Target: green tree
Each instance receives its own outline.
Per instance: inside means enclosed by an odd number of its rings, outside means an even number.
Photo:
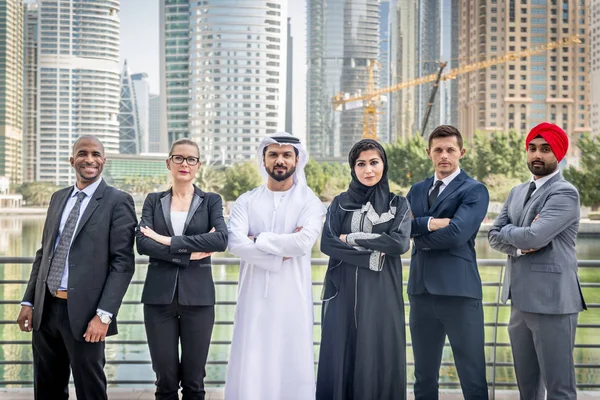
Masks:
[[[582,205],[591,206],[593,211],[597,211],[600,207],[600,136],[593,137],[588,134],[584,134],[579,138],[578,147],[581,152],[581,156],[579,168],[571,167],[567,168],[564,172],[564,177],[574,185],[576,186],[579,192]]]
[[[323,192],[328,181],[328,178],[325,173],[323,169],[323,164],[318,163],[313,159],[309,159],[309,160],[304,170],[308,186],[310,187],[317,196],[321,196]]]
[[[23,198],[27,205],[44,206],[49,204],[52,194],[61,187],[49,182],[43,182],[37,181],[22,184],[16,190],[16,192],[21,194]]]
[[[472,142],[465,144],[466,152],[465,156],[461,159],[461,167],[470,175],[483,182],[489,175],[503,175],[509,179],[516,179],[520,181],[526,180],[529,176],[526,161],[525,140],[525,136],[513,130],[508,133],[500,132],[487,133],[489,132],[477,132]]]
[[[217,169],[213,166],[209,164],[201,166],[196,176],[196,185],[204,191],[211,192],[220,192],[225,184],[225,171]]]
[[[226,201],[236,200],[240,195],[261,185],[262,179],[255,162],[246,162],[232,165],[225,172],[225,183],[221,191],[222,194]]]
[[[166,182],[166,175],[162,176],[126,176],[123,180],[123,184],[119,185],[120,189],[132,194],[137,194],[146,195],[159,189],[162,184],[163,186]]]
[[[402,187],[408,187],[417,182],[420,181],[433,174],[433,166],[427,155],[427,143],[423,137],[419,135],[414,135],[408,138],[400,140],[394,144],[389,144],[385,146],[386,153],[388,158],[388,176],[389,180]]]

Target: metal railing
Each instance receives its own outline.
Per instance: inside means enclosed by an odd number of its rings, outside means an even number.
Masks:
[[[506,329],[509,323],[499,321],[501,308],[511,306],[500,302],[503,272],[506,260],[500,259],[479,259],[478,263],[479,267],[492,267],[498,269],[497,280],[489,280],[482,283],[483,287],[495,289],[495,301],[483,301],[484,309],[494,308],[492,321],[485,322],[485,327],[492,327],[492,339],[485,342],[486,348],[491,348],[491,359],[487,360],[486,364],[488,368],[488,383],[493,400],[497,388],[503,388],[508,389],[516,387],[516,382],[497,382],[497,369],[503,367],[512,369],[512,362],[500,362],[497,358],[498,348],[511,346],[506,342],[498,343],[498,336],[499,328]],[[0,257],[0,267],[12,264],[17,264],[29,270],[29,266],[33,261],[33,257]],[[126,345],[142,345],[147,344],[147,340],[119,339],[118,336],[107,338],[107,344]],[[150,385],[154,383],[153,379],[146,380],[109,380],[109,384],[118,385]],[[233,258],[214,258],[212,262],[214,267],[218,266],[239,265],[239,259]],[[106,364],[122,364],[137,365],[150,364],[150,359],[136,360],[112,360],[108,359]],[[13,359],[0,360],[0,366],[9,366],[33,364],[31,360]],[[0,387],[11,385],[31,386],[33,381],[23,380],[0,380]],[[581,260],[577,262],[580,268],[600,268],[600,260]],[[31,340],[6,340],[0,337],[0,345],[20,345],[27,346],[31,345]],[[23,289],[28,280],[22,279],[0,280],[0,289],[7,285],[23,285]],[[597,343],[583,343],[575,345],[576,349],[600,349],[600,337]],[[579,389],[600,389],[600,378],[598,382],[577,384]],[[119,326],[136,325],[144,324],[142,319],[119,320]],[[575,368],[600,369],[600,363],[576,363]],[[0,305],[17,305],[21,302],[19,297],[10,299],[0,299]],[[215,286],[232,286],[237,285],[238,281],[226,280],[215,280]],[[440,388],[459,388],[461,383],[457,382],[440,382]],[[581,288],[600,288],[600,283],[582,281]],[[579,323],[577,328],[589,328],[596,329],[600,328],[600,324],[591,323],[587,324]],[[312,266],[323,266],[327,264],[328,259],[312,259]],[[231,340],[212,340],[210,345],[230,345]],[[227,360],[208,360],[207,365],[227,365]],[[206,385],[222,385],[226,382],[221,380],[205,380]],[[233,325],[233,320],[221,320],[217,319],[214,325]],[[215,305],[235,306],[236,301],[217,301]],[[600,303],[587,303],[588,310],[600,308]],[[147,264],[147,257],[138,257],[135,264]],[[15,319],[9,320],[0,320],[0,325],[16,324]],[[130,285],[142,285],[145,281],[133,279]],[[135,300],[124,300],[122,304],[141,304]],[[455,365],[452,361],[444,361],[442,367]],[[411,262],[408,258],[401,261],[405,267]],[[313,282],[313,286],[322,286],[323,282]],[[407,343],[407,350],[411,350],[411,343]],[[415,362],[407,362],[407,366],[413,366]],[[321,301],[315,301],[313,305],[320,305]],[[315,321],[315,325],[320,325],[320,321]],[[316,340],[313,345],[321,345]],[[413,382],[407,383],[411,387]],[[7,293],[6,289],[1,291]]]

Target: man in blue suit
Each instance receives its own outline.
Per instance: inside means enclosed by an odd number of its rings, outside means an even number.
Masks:
[[[407,196],[413,212],[412,231],[413,243],[408,290],[410,305],[410,326],[415,363],[415,379],[414,394],[416,400],[438,399],[438,380],[444,344],[447,335],[452,349],[458,374],[465,400],[488,399],[484,345],[484,323],[481,281],[477,266],[474,244],[476,235],[487,211],[489,200],[487,188],[459,169],[459,161],[465,153],[461,133],[454,127],[442,124],[430,134],[427,152],[434,165],[435,175],[413,185]]]

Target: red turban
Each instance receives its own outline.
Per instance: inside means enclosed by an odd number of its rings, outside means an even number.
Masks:
[[[568,137],[564,130],[558,126],[554,124],[543,122],[532,128],[526,138],[526,148],[528,148],[530,142],[537,137],[540,136],[547,141],[558,162],[559,162],[563,159],[567,152],[569,143],[568,141]]]

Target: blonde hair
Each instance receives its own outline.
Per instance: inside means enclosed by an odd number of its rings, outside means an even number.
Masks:
[[[189,145],[195,147],[197,150],[198,156],[200,156],[200,150],[198,144],[192,140],[188,138],[180,138],[172,143],[172,144],[169,151],[169,157],[171,157],[173,153],[175,147],[179,145]]]

